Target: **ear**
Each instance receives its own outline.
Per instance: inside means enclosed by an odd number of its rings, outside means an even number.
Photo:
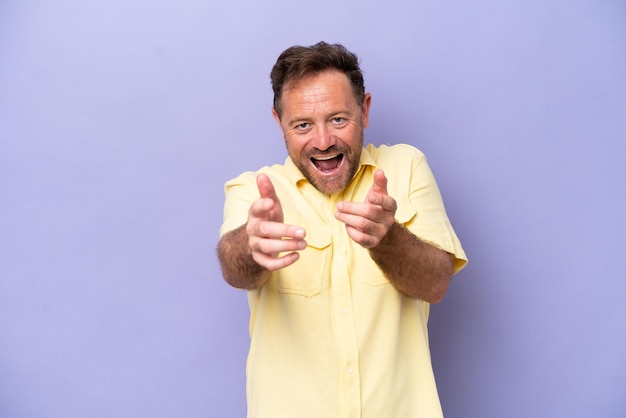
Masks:
[[[281,123],[280,118],[274,107],[272,107],[272,115],[274,119],[278,125],[280,131],[282,136],[285,137],[283,128],[282,127]]]
[[[273,106],[271,110],[274,120],[279,124],[277,125],[281,126],[280,122],[280,118],[274,107]]]
[[[364,97],[364,98],[361,110],[362,112],[361,118],[362,116],[362,127],[363,129],[367,128],[369,121],[369,114],[372,98],[371,94],[370,93],[366,93]]]

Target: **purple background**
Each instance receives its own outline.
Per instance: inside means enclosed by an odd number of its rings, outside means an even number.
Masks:
[[[248,345],[246,297],[223,283],[214,253],[221,221],[224,182],[240,172],[285,159],[284,145],[270,114],[271,96],[268,73],[277,55],[289,45],[339,41],[359,54],[374,101],[366,138],[375,143],[409,142],[426,152],[445,199],[450,216],[471,261],[455,279],[445,300],[431,310],[432,357],[447,418],[558,417],[623,417],[626,413],[626,287],[623,269],[626,169],[626,5],[622,0],[434,1],[286,1],[116,0],[99,2],[6,0],[0,3],[0,417],[243,417],[245,412],[244,365]]]

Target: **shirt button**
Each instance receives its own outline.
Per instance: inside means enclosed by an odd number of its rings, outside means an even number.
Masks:
[[[351,366],[348,366],[346,370],[348,374],[352,374],[354,370],[355,369]]]
[[[342,316],[343,315],[347,315],[349,311],[347,308],[343,308],[341,311]]]
[[[338,256],[338,261],[339,263],[343,263],[345,258],[344,256]]]

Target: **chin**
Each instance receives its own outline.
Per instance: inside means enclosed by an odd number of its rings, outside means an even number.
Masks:
[[[336,173],[332,175],[325,175],[314,166],[309,165],[310,161],[306,160],[304,161],[300,161],[296,164],[307,180],[320,192],[327,195],[331,195],[345,190],[353,177],[356,166],[352,165],[346,160],[343,161],[344,166]]]
[[[339,177],[329,178],[317,178],[309,179],[309,182],[318,190],[322,193],[327,195],[331,195],[345,190],[348,185],[349,181],[343,176]]]

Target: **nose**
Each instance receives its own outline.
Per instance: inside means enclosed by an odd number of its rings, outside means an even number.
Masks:
[[[317,149],[321,151],[326,151],[331,147],[336,144],[336,140],[334,136],[327,126],[323,125],[318,125],[314,133],[315,136],[312,140],[312,145]]]

